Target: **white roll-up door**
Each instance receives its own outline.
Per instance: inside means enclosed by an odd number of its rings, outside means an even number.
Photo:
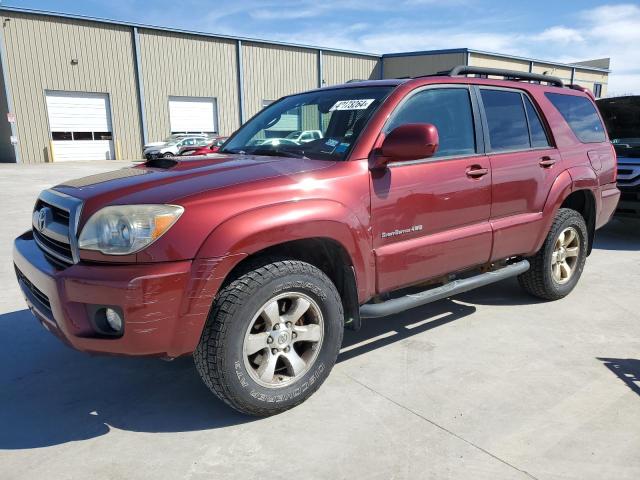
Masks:
[[[108,94],[81,92],[72,92],[50,91],[45,94],[55,161],[84,160],[102,160],[114,158],[112,127]]]
[[[217,113],[216,98],[172,96],[169,99],[169,108],[171,131],[173,133],[211,133],[218,132],[217,125]]]

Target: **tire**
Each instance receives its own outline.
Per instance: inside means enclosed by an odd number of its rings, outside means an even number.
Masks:
[[[175,155],[169,152],[166,153],[162,154],[161,156],[164,158],[170,158],[174,156]]]
[[[557,213],[553,223],[542,247],[536,254],[528,259],[531,265],[529,270],[518,277],[521,287],[530,294],[539,298],[547,300],[556,300],[567,296],[574,288],[578,282],[585,265],[588,247],[588,236],[587,229],[584,219],[577,211],[566,208],[560,208]],[[565,259],[566,267],[562,265],[561,259]],[[560,244],[565,247],[563,254]],[[575,234],[575,241],[571,238]],[[577,252],[572,249],[578,248]],[[569,268],[570,274],[566,273]]]
[[[293,260],[280,260],[265,264],[256,264],[221,289],[215,301],[194,356],[195,364],[204,382],[214,394],[236,410],[249,415],[266,416],[277,414],[300,404],[312,395],[326,379],[335,363],[342,341],[344,326],[344,317],[340,295],[331,280],[319,269],[307,263]],[[298,321],[297,312],[303,310],[306,302],[310,305]],[[306,369],[302,368],[295,356],[305,361]],[[276,368],[272,377],[269,368],[272,363]],[[306,342],[307,337],[320,340]],[[262,339],[270,344],[265,347]],[[254,346],[255,339],[261,343]],[[256,347],[258,352],[250,354]],[[277,307],[274,314],[274,301]]]

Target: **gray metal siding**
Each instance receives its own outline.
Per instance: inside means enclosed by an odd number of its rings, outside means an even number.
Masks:
[[[317,54],[316,50],[267,45],[242,42],[243,52],[245,118],[248,119],[261,109],[263,100],[275,100],[283,96],[316,88],[318,76]]]
[[[0,163],[13,163],[16,161],[14,148],[10,141],[10,138],[12,134],[11,125],[7,120],[6,116],[9,110],[8,105],[8,100],[6,94],[3,75],[0,75]]]
[[[323,86],[328,86],[343,83],[354,79],[367,80],[380,78],[380,60],[373,57],[358,56],[354,55],[338,54],[330,52],[323,52]]]
[[[449,70],[455,66],[466,64],[466,53],[454,53],[450,54],[412,55],[405,56],[383,57],[383,66],[384,78],[397,78],[414,77],[422,75],[430,75],[442,71]]]
[[[3,17],[11,19],[4,28],[7,56],[9,82],[13,96],[21,158],[24,163],[44,162],[49,158],[49,131],[45,95],[46,90],[108,93],[111,106],[114,139],[124,157],[137,159],[140,155],[141,140],[132,43],[132,30],[128,27],[33,15],[6,13]],[[78,65],[71,65],[71,58],[78,58]]]
[[[141,74],[145,93],[145,109],[149,141],[160,141],[170,133],[169,96],[179,96],[217,98],[219,133],[229,135],[239,127],[236,62],[236,42],[231,40],[201,37],[161,31],[139,29],[140,54],[142,70]]]

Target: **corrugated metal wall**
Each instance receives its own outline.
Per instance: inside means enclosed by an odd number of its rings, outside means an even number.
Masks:
[[[16,124],[22,163],[33,163],[47,161],[49,153],[49,131],[45,97],[45,90],[78,91],[108,93],[110,98],[114,140],[119,143],[122,155],[132,159],[140,156],[141,138],[134,64],[132,30],[124,26],[101,24],[76,20],[4,12],[2,17],[11,19],[4,27],[7,57],[7,68],[17,122]],[[71,65],[71,58],[79,60],[77,65]]]
[[[354,79],[359,79],[363,80],[380,78],[380,60],[374,57],[370,57],[335,53],[331,52],[323,52],[323,86],[328,86],[342,83]]]
[[[249,118],[262,109],[262,100],[275,100],[286,95],[312,89],[318,87],[318,63],[317,50],[290,47],[248,43],[242,43],[243,51],[245,119]]]
[[[464,65],[466,61],[466,53],[450,53],[448,54],[414,55],[387,57],[383,57],[383,70],[384,78],[402,78],[433,74],[441,71],[448,70],[458,65]]]
[[[232,40],[194,36],[161,31],[139,29],[139,39],[142,75],[144,88],[145,110],[149,141],[160,141],[170,133],[169,105],[169,96],[216,97],[220,132],[227,135],[238,129],[239,123],[236,42]]]
[[[594,87],[594,83],[600,83],[602,86],[601,97],[605,97],[607,95],[608,83],[608,74],[604,72],[587,71],[576,68],[574,83],[575,83],[590,89],[593,91]]]
[[[500,57],[471,52],[469,62],[470,66],[506,69],[528,72],[529,68],[529,61],[524,60]]]
[[[105,93],[109,95],[114,138],[117,149],[123,158],[140,158],[142,144],[140,106],[137,84],[133,26],[3,10],[5,39],[8,86],[12,94],[21,161],[29,164],[49,160],[49,129],[45,97],[46,90]],[[239,127],[238,54],[236,40],[139,27],[139,51],[144,92],[148,140],[160,140],[170,133],[169,96],[213,97],[217,99],[219,133],[230,134]],[[318,49],[242,41],[244,117],[248,119],[262,108],[264,100],[275,100],[286,95],[318,87]],[[323,85],[334,85],[353,79],[378,79],[382,68],[385,78],[416,76],[435,73],[466,62],[466,52],[385,57],[381,61],[378,57],[323,50]],[[471,52],[470,65],[528,70],[530,61]],[[575,81],[593,89],[593,82],[601,83],[606,94],[608,74],[583,70],[577,67]],[[568,81],[572,69],[535,62],[534,71],[550,70]],[[2,128],[0,155],[12,157],[6,129]],[[305,123],[309,128],[316,125],[315,115],[305,111]],[[78,65],[72,65],[71,59],[78,59]]]

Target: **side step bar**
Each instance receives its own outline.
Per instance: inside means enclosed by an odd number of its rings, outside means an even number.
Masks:
[[[365,304],[360,307],[360,314],[361,318],[374,318],[387,316],[443,299],[461,293],[515,276],[519,275],[525,272],[529,269],[530,265],[526,259],[496,270],[480,274],[469,278],[456,280],[439,287],[393,299],[380,303],[371,303]]]

